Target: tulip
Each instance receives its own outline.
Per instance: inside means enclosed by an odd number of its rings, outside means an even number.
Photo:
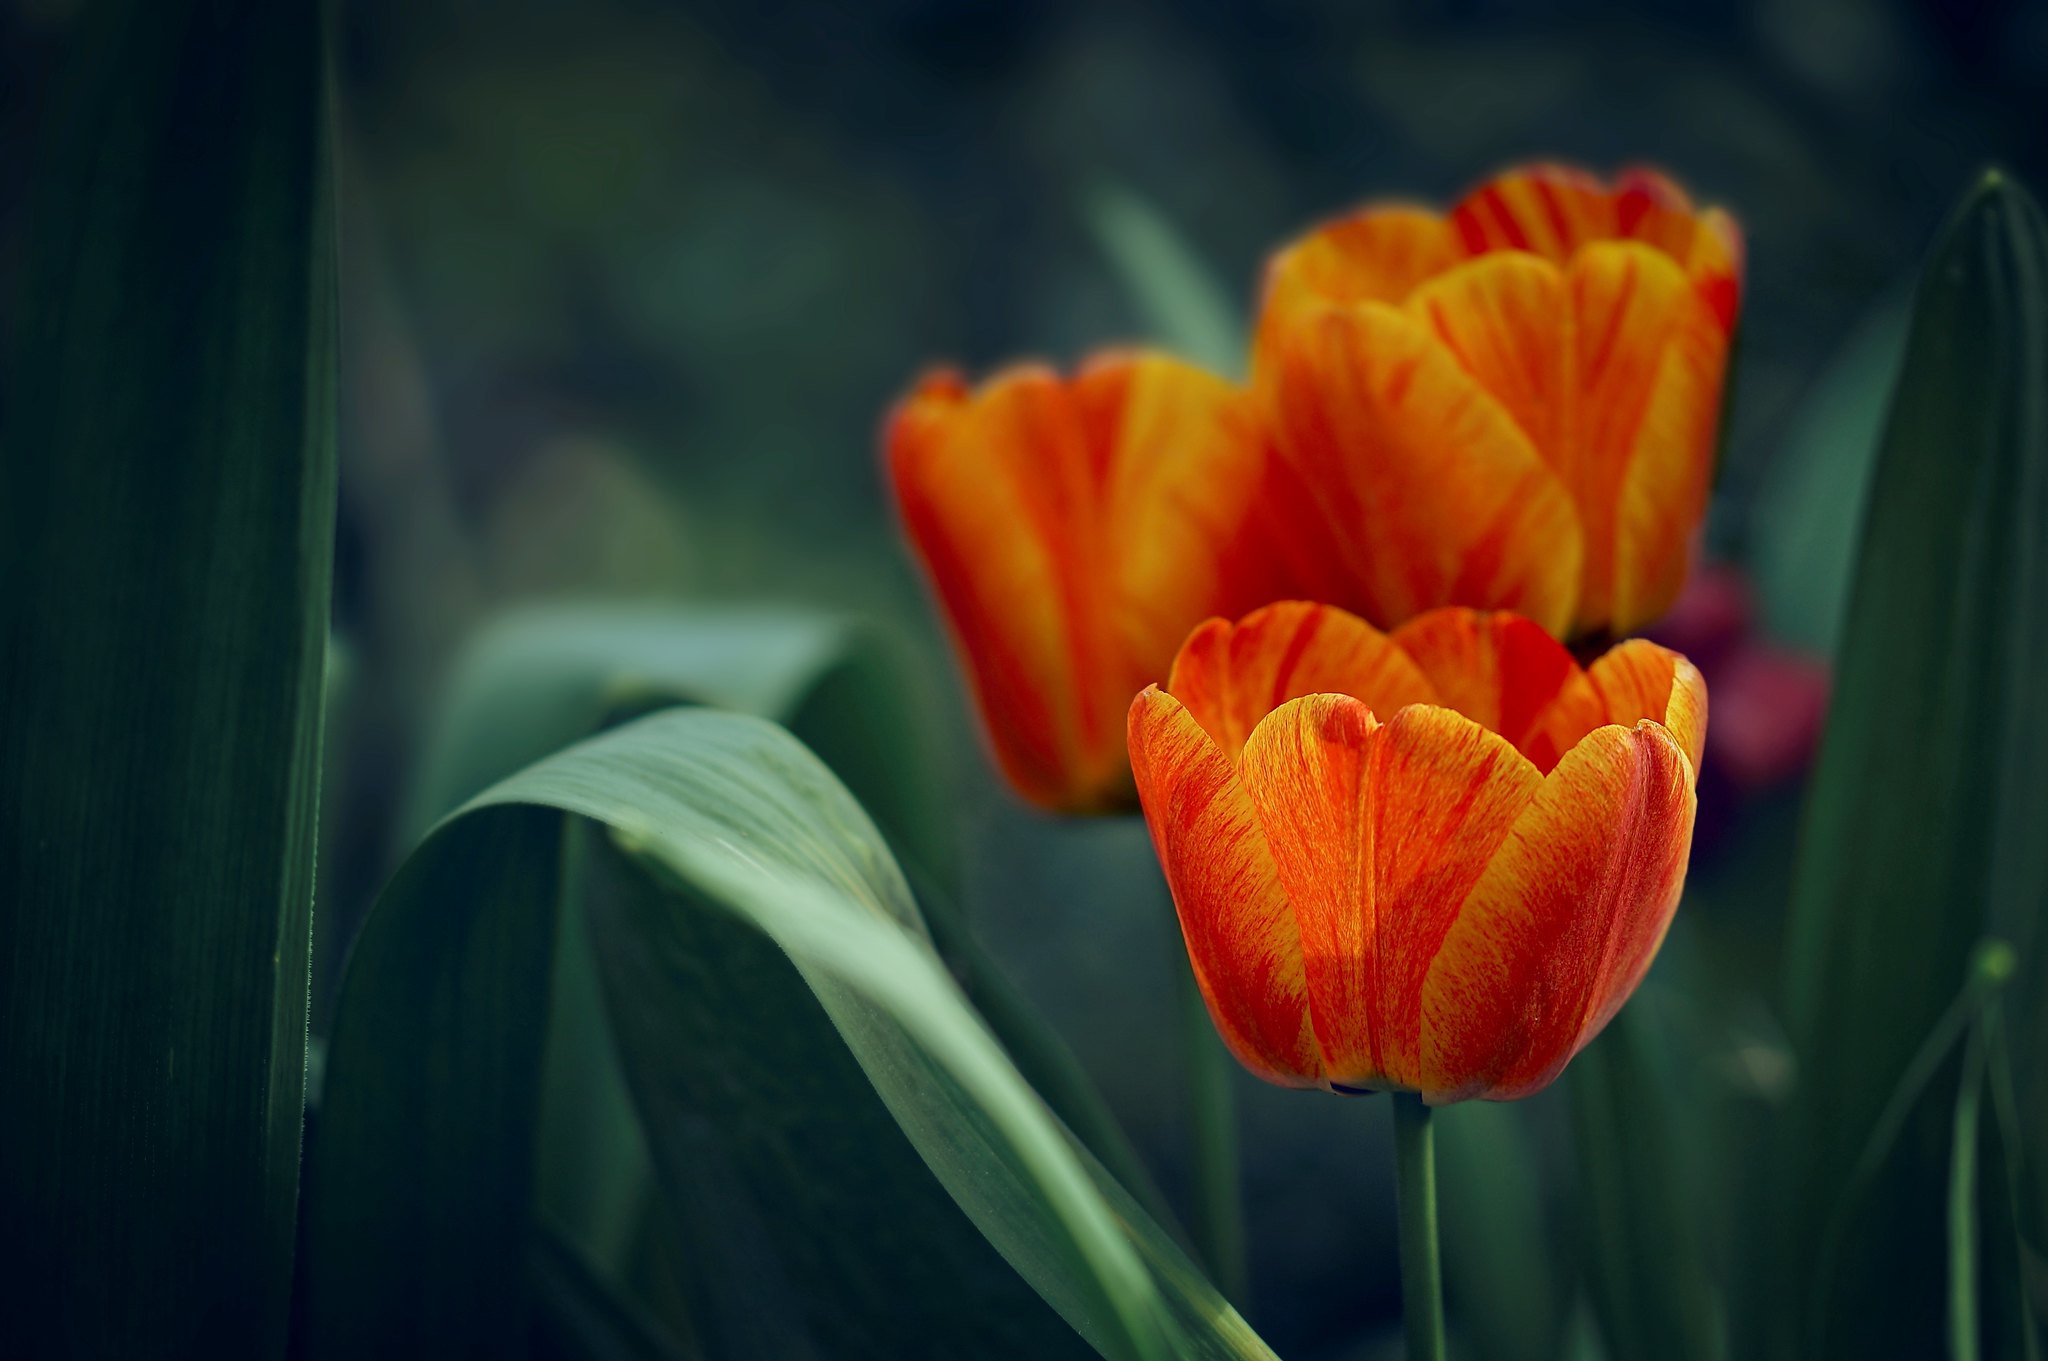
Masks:
[[[886,458],[903,526],[937,596],[1000,768],[1023,798],[1048,810],[1085,814],[1130,807],[1135,800],[1121,724],[1134,693],[1165,672],[1182,637],[1203,618],[1272,598],[1253,569],[1233,556],[1260,474],[1244,395],[1222,379],[1160,353],[1120,352],[1096,357],[1069,380],[1035,364],[1009,368],[973,392],[949,370],[928,376],[894,409],[885,431]]]
[[[1718,209],[1695,211],[1682,189],[1654,172],[1629,172],[1608,187],[1575,170],[1543,165],[1504,174],[1468,195],[1447,216],[1408,206],[1375,206],[1321,228],[1277,253],[1269,266],[1253,364],[1270,463],[1269,515],[1295,591],[1353,609],[1387,628],[1439,605],[1516,610],[1558,635],[1625,634],[1657,616],[1680,590],[1708,491],[1731,331],[1738,311],[1741,240],[1732,218]]]
[[[1417,1092],[1427,1104],[1524,1098],[1546,1086],[1615,1013],[1647,971],[1672,917],[1687,868],[1707,699],[1700,673],[1682,656],[1643,639],[1621,643],[1584,670],[1546,631],[1522,617],[1453,607],[1424,613],[1389,635],[1334,606],[1286,602],[1197,627],[1177,654],[1166,688],[1147,687],[1129,708],[1128,742],[1142,805],[1210,1016],[1232,1053],[1256,1075],[1282,1086]]]

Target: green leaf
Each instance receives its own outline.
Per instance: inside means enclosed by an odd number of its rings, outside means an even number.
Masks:
[[[1519,1104],[1474,1101],[1436,1111],[1443,1255],[1449,1307],[1458,1332],[1473,1343],[1478,1355],[1497,1361],[1548,1361],[1557,1355],[1562,1329],[1560,1283],[1551,1263],[1551,1245],[1541,1201],[1541,1181],[1525,1108]]]
[[[843,614],[776,606],[563,603],[515,610],[490,624],[462,656],[430,740],[412,803],[418,829],[497,780],[624,715],[679,702],[748,712],[786,725],[808,742],[880,822],[897,854],[922,871],[917,886],[942,954],[1025,1074],[1097,1156],[1162,1219],[1164,1202],[1102,1100],[1065,1047],[1013,988],[962,922],[939,885],[950,877],[952,853],[929,760],[917,688],[904,673],[900,651],[875,629]],[[542,1206],[604,1270],[623,1275],[650,1169],[598,997],[594,958],[579,915],[561,923],[552,987],[555,1003],[547,1047],[540,1157]],[[565,879],[573,891],[583,872],[572,866]]]
[[[323,22],[317,5],[157,0],[96,6],[78,22],[66,92],[43,120],[54,134],[33,196],[40,216],[26,271],[12,415],[0,475],[0,931],[0,1192],[10,1259],[5,1349],[14,1355],[263,1356],[282,1349],[289,1297],[303,1099],[309,937],[334,486],[335,298]]]
[[[1762,471],[1754,506],[1749,564],[1770,634],[1832,656],[1838,642],[1867,502],[1867,492],[1891,392],[1899,372],[1911,299],[1901,288],[1876,305],[1821,372],[1790,421],[1779,449]]]
[[[1692,1200],[1673,1096],[1664,1075],[1669,1066],[1658,1048],[1646,997],[1639,996],[1575,1059],[1563,1079],[1570,1101],[1579,1175],[1580,1250],[1591,1311],[1610,1356],[1706,1361],[1726,1355],[1725,1330],[1713,1295],[1703,1249],[1703,1218]]]
[[[535,1237],[530,1258],[530,1278],[535,1310],[534,1339],[529,1355],[537,1361],[676,1361],[686,1354],[631,1302],[618,1296],[595,1269],[558,1235],[542,1229]]]
[[[1148,200],[1120,184],[1104,183],[1095,186],[1083,202],[1087,223],[1156,342],[1225,377],[1242,378],[1247,366],[1247,329],[1241,312],[1212,270],[1174,226]]]
[[[308,1195],[312,1336],[328,1355],[491,1347],[516,1317],[561,811],[605,825],[630,855],[658,866],[669,893],[653,895],[621,873],[618,896],[593,896],[593,925],[629,1079],[686,1223],[705,1209],[691,1195],[725,1195],[697,1222],[740,1226],[702,1265],[756,1262],[798,1283],[748,1341],[831,1355],[1054,1355],[1068,1336],[1020,1290],[1027,1281],[1078,1334],[1108,1357],[1258,1357],[1271,1355],[1172,1242],[1054,1119],[970,1008],[930,945],[905,883],[866,815],[814,756],[770,723],[687,709],[653,715],[569,749],[499,785],[442,824],[403,868],[364,929],[339,1004]],[[886,1235],[845,1234],[847,1214]],[[855,1279],[832,1279],[864,1247]]]
[[[1941,1016],[1979,936],[2008,940],[2020,959],[2014,994],[2046,993],[2038,930],[2048,874],[2048,710],[2040,702],[2040,678],[2048,672],[2048,226],[2025,190],[1993,174],[1968,197],[1938,242],[1919,286],[1904,360],[1876,468],[1841,651],[1833,714],[1809,798],[1788,941],[1788,1011],[1799,1076],[1786,1127],[1781,1224],[1773,1227],[1788,1315],[1779,1345],[1800,1355],[1934,1354],[1942,1347],[1945,1173],[1955,1071],[1933,1084],[1881,1173],[1855,1209],[1831,1286],[1818,1293],[1819,1250],[1872,1129],[1905,1070]],[[2029,1075],[2043,1054],[2015,1055]]]

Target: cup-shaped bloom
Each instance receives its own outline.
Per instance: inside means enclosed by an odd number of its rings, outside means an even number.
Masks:
[[[1450,608],[1424,613],[1389,635],[1332,606],[1285,602],[1197,628],[1177,656],[1167,688],[1147,687],[1129,710],[1129,743],[1144,812],[1172,892],[1195,973],[1219,1033],[1246,1068],[1276,1084],[1343,1091],[1407,1089],[1435,1105],[1470,1098],[1517,1099],[1545,1087],[1612,1016],[1646,973],[1673,915],[1688,864],[1707,697],[1699,673],[1684,657],[1642,639],[1621,643],[1584,670],[1546,631],[1520,616]]]
[[[1114,352],[1094,358],[1069,379],[1037,365],[1013,366],[972,391],[951,371],[929,375],[896,407],[885,428],[886,459],[901,521],[936,595],[1001,769],[1023,798],[1050,810],[1079,813],[1129,807],[1134,800],[1123,723],[1132,695],[1165,672],[1187,631],[1210,614],[1238,610],[1272,597],[1235,553],[1259,474],[1246,399],[1240,390],[1203,370],[1156,352]]]
[[[1445,215],[1409,206],[1374,206],[1323,227],[1280,251],[1269,264],[1253,369],[1272,467],[1276,542],[1297,592],[1350,608],[1387,627],[1441,604],[1513,609],[1560,635],[1627,634],[1659,614],[1679,592],[1709,488],[1728,350],[1738,306],[1741,241],[1733,221],[1719,209],[1696,211],[1680,187],[1650,171],[1626,173],[1610,186],[1569,168],[1536,165],[1485,183]]]

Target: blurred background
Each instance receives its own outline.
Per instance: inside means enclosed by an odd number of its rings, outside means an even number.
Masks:
[[[1898,352],[1909,276],[1949,204],[1987,162],[2048,182],[2048,7],[2014,0],[1748,3],[1138,3],[777,0],[731,3],[353,0],[342,4],[339,85],[344,401],[333,718],[316,985],[317,1029],[348,932],[406,847],[402,808],[446,682],[479,625],[520,602],[582,598],[802,602],[880,619],[906,650],[958,823],[965,910],[994,952],[1077,1051],[1174,1196],[1185,1196],[1187,1155],[1170,999],[1171,913],[1135,820],[1058,826],[1021,810],[984,764],[951,662],[889,518],[874,438],[883,410],[926,364],[953,361],[975,372],[1020,354],[1069,362],[1105,342],[1161,337],[1162,312],[1131,260],[1164,231],[1216,285],[1209,320],[1242,318],[1265,252],[1318,219],[1375,195],[1446,199],[1506,162],[1545,156],[1604,170],[1651,161],[1742,220],[1751,252],[1727,441],[1701,574],[1663,632],[1701,661],[1714,689],[1716,726],[1690,896],[1641,1009],[1721,1057],[1714,1099],[1766,1109],[1789,1076],[1768,1001],[1801,777],[1817,733],[1862,473]],[[1289,1358],[1371,1355],[1399,1311],[1384,1105],[1284,1093],[1244,1080],[1242,1091],[1255,1324]],[[0,270],[18,272],[26,179],[45,94],[70,32],[65,0],[8,0],[0,9]],[[1522,1108],[1528,1164],[1499,1167],[1544,1215],[1567,1216],[1572,1173],[1552,1092]],[[1484,1226],[1483,1190],[1446,1172],[1447,1213]],[[1673,987],[1690,970],[1728,983],[1711,991]]]

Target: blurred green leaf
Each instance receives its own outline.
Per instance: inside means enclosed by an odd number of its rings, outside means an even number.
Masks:
[[[1872,308],[1814,382],[1787,428],[1776,457],[1765,467],[1752,510],[1754,523],[1748,560],[1766,625],[1772,635],[1832,656],[1838,642],[1866,509],[1867,492],[1890,394],[1899,371],[1912,298],[1902,289]]]
[[[1125,186],[1107,182],[1096,185],[1084,201],[1085,218],[1099,245],[1157,343],[1227,378],[1242,378],[1247,368],[1247,329],[1239,307],[1184,236],[1149,201]]]
[[[535,1234],[530,1259],[530,1277],[534,1308],[534,1335],[529,1355],[536,1361],[676,1361],[696,1354],[685,1352],[630,1301],[620,1297],[574,1247],[555,1233],[543,1229]]]
[[[1786,1316],[1778,1345],[1790,1356],[1934,1355],[1942,1345],[1945,1175],[1954,1095],[1954,1064],[1932,1085],[1875,1182],[1855,1206],[1831,1287],[1815,1298],[1821,1245],[1868,1138],[1907,1066],[1938,1021],[1978,937],[1992,934],[2014,945],[2020,964],[2012,989],[2017,1005],[2038,1005],[2045,983],[2037,936],[2048,876],[2048,710],[2040,704],[2040,677],[2048,672],[2048,226],[2025,190],[1993,174],[1970,195],[1947,227],[1925,270],[1876,468],[1840,656],[1834,710],[1808,804],[1788,942],[1789,1026],[1800,1074],[1786,1124],[1780,1270]],[[2037,1042],[2016,1060],[2032,1085],[2042,1056]]]
[[[1663,1361],[1709,1361],[1727,1354],[1726,1335],[1705,1259],[1702,1214],[1693,1200],[1671,1083],[1666,1076],[1671,1060],[1660,1050],[1641,996],[1614,1018],[1604,1033],[1576,1057],[1563,1079],[1570,1101],[1578,1168],[1579,1245],[1591,1313],[1610,1356],[1655,1357]]]
[[[441,824],[395,879],[359,940],[337,1012],[321,1126],[309,1159],[310,1334],[323,1354],[490,1349],[516,1324],[561,811],[606,825],[629,855],[658,866],[670,892],[593,898],[593,922],[627,1065],[661,1163],[681,1168],[684,1196],[708,1190],[730,1197],[717,1222],[755,1227],[701,1263],[769,1261],[805,1288],[780,1299],[778,1343],[879,1355],[1056,1355],[1068,1337],[988,1244],[1098,1350],[1111,1357],[1271,1355],[1168,1238],[1053,1119],[973,1013],[931,949],[906,885],[866,815],[816,758],[774,725],[739,716],[687,709],[650,716],[563,752],[499,785]],[[888,1213],[885,1240],[844,1234],[840,1217],[865,1198]],[[846,1071],[849,1051],[867,1080],[815,1087],[811,1075]],[[894,1118],[875,1140],[877,1101]],[[696,989],[724,1000],[707,1018]],[[852,1279],[833,1279],[863,1252]]]
[[[1548,1361],[1557,1356],[1562,1328],[1560,1282],[1552,1266],[1539,1171],[1524,1109],[1516,1103],[1465,1102],[1436,1112],[1443,1250],[1448,1306],[1459,1333],[1474,1342],[1478,1355],[1497,1361]]]
[[[54,135],[36,181],[37,236],[26,265],[13,409],[0,468],[0,974],[0,1204],[10,1251],[4,1350],[17,1356],[266,1356],[285,1342],[302,1119],[309,938],[334,487],[335,304],[323,23],[319,5],[159,2],[97,5],[78,22],[66,89],[44,119]]]

